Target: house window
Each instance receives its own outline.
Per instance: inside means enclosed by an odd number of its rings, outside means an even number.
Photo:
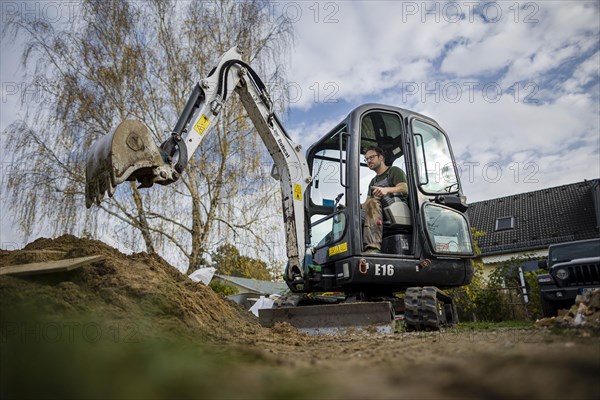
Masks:
[[[496,231],[500,231],[514,229],[514,218],[513,216],[509,216],[507,217],[501,217],[496,219],[495,230]]]

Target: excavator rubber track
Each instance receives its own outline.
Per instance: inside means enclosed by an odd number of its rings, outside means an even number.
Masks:
[[[435,287],[414,287],[406,289],[404,303],[405,307],[404,320],[407,331],[438,330],[442,327],[447,326],[451,326],[458,322],[456,309],[451,297],[442,291]]]

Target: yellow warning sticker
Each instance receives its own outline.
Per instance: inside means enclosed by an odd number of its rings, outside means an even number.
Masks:
[[[194,130],[202,137],[205,133],[210,124],[210,120],[204,115],[202,115],[195,125]]]
[[[301,185],[297,184],[294,184],[294,199],[297,200],[302,201],[302,189]]]
[[[343,253],[347,251],[347,242],[345,242],[340,244],[329,248],[329,256],[332,256],[338,254]]]

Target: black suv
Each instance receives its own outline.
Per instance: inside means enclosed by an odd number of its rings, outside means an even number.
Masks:
[[[559,309],[570,308],[575,302],[576,296],[594,288],[600,288],[600,238],[587,240],[570,242],[550,245],[548,261],[544,260],[539,261],[539,268],[548,270],[547,274],[538,274],[538,281],[541,294],[541,302],[543,317],[549,317],[556,316]]]

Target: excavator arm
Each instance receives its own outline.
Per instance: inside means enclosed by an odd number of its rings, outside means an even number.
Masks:
[[[210,131],[223,107],[234,92],[238,94],[244,107],[273,159],[276,172],[275,176],[280,180],[286,240],[286,249],[289,262],[286,278],[287,282],[303,282],[303,267],[307,241],[305,229],[304,193],[311,180],[306,159],[301,151],[301,146],[291,140],[273,110],[273,104],[262,81],[253,69],[241,60],[241,55],[237,48],[233,48],[224,54],[218,64],[207,77],[195,85],[194,89],[169,138],[159,146],[156,145],[147,127],[140,121],[128,120],[123,122],[110,134],[103,137],[92,146],[87,156],[86,169],[86,205],[89,209],[94,203],[100,204],[106,193],[112,197],[118,184],[127,181],[138,181],[141,187],[150,187],[155,183],[167,185],[177,181],[197,149]]]

